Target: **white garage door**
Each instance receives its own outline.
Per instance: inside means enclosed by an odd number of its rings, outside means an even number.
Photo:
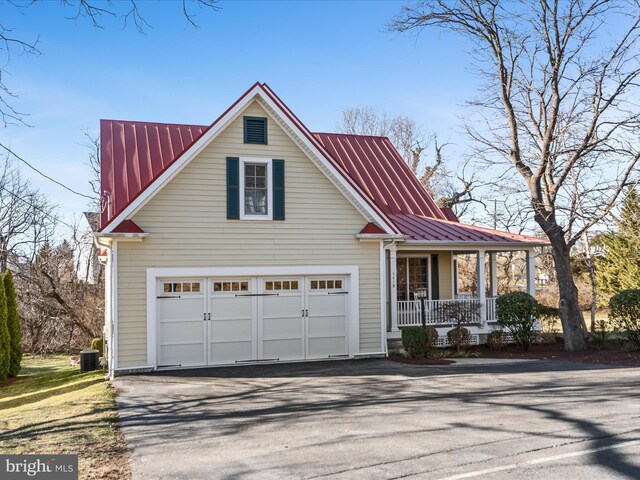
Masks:
[[[181,366],[217,365],[264,361],[280,361],[331,358],[348,356],[348,317],[349,305],[348,276],[295,276],[288,277],[213,278],[207,279],[164,279],[158,281],[158,367]]]

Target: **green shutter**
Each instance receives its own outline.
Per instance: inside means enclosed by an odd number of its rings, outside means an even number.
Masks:
[[[432,300],[439,300],[439,280],[438,259],[438,255],[431,255],[431,263],[432,261],[431,270],[431,296]]]
[[[227,219],[239,219],[240,215],[239,204],[240,199],[239,196],[239,158],[235,157],[227,157]]]
[[[285,220],[285,183],[284,160],[278,160],[274,159],[272,163],[273,189],[273,220]]]

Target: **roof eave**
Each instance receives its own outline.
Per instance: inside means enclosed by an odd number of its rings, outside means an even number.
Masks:
[[[406,236],[402,234],[361,234],[359,233],[354,236],[361,241],[382,241],[386,240],[403,241],[405,240]]]
[[[440,240],[422,240],[408,239],[403,242],[404,245],[438,247],[438,248],[449,247],[459,249],[470,248],[487,248],[507,250],[519,250],[537,247],[545,247],[550,246],[550,243],[543,240],[538,242],[534,241],[529,242],[515,241],[493,242],[495,241],[462,241]]]

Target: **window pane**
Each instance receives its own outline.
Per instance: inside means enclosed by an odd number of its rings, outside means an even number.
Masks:
[[[275,282],[274,283],[275,290],[281,290],[281,282],[279,281]]]
[[[289,290],[290,288],[290,282],[288,281],[284,281],[283,284],[283,289],[285,290]]]
[[[273,282],[271,281],[267,281],[265,285],[265,289],[270,291],[273,290]]]
[[[258,176],[266,177],[266,165],[262,164],[263,165],[255,165],[255,174]]]
[[[299,286],[298,288],[298,281],[292,281],[291,284],[291,289],[294,290],[298,290]]]
[[[173,286],[173,292],[181,292],[181,284],[177,283],[174,283]]]
[[[191,290],[191,283],[183,283],[182,286],[183,292],[190,292]]]
[[[232,285],[232,290],[235,291],[239,291],[239,282],[233,282]]]
[[[327,287],[328,289],[332,289],[334,288],[334,284],[333,280],[328,280],[327,283]]]
[[[324,280],[320,280],[319,283],[319,288],[321,289],[325,289],[326,287],[326,281]]]
[[[311,289],[317,289],[318,287],[318,282],[314,280],[312,281],[311,282]]]
[[[342,281],[340,280],[336,280],[335,283],[335,288],[337,289],[341,289],[342,287]]]
[[[216,282],[215,284],[214,282],[213,288],[214,292],[220,292],[222,289],[222,284],[220,282]]]
[[[231,283],[229,282],[224,282],[223,285],[223,291],[230,291],[231,289]]]
[[[164,283],[163,286],[163,292],[166,293],[170,293],[171,291],[171,284],[169,283]]]
[[[193,283],[191,287],[193,293],[194,292],[200,292],[200,283]]]
[[[255,169],[256,165],[254,164],[245,164],[245,175],[248,176],[255,176],[256,168]]]
[[[241,282],[241,291],[248,291],[248,282]]]

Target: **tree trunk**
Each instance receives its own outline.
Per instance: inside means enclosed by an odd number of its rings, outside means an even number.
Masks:
[[[562,322],[565,350],[570,351],[582,351],[587,348],[586,335],[586,327],[578,299],[578,292],[573,279],[571,263],[570,262],[570,248],[566,244],[563,237],[558,238],[551,238],[552,250],[560,297],[560,317]]]

